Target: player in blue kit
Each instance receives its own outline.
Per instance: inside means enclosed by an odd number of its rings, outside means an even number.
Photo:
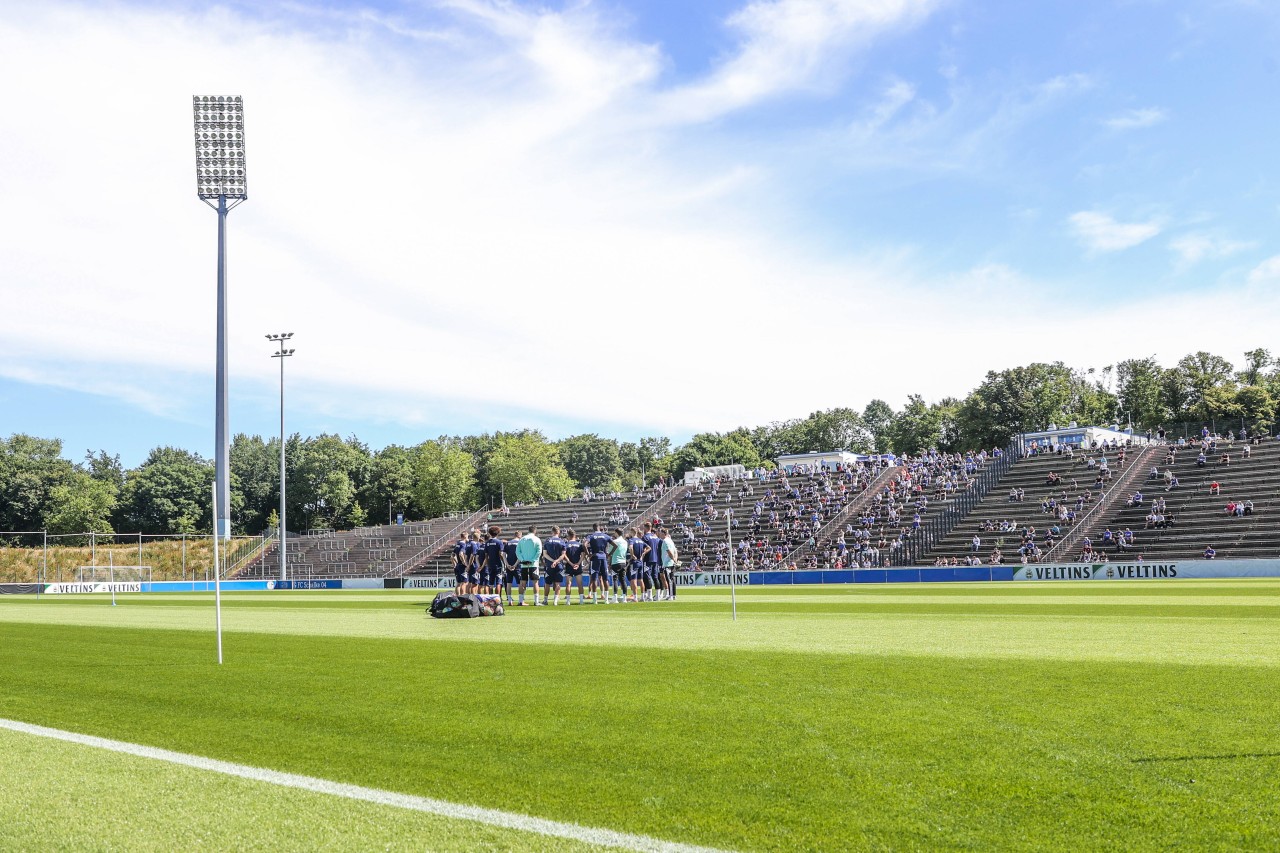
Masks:
[[[585,545],[589,559],[589,586],[592,596],[592,603],[596,603],[597,591],[606,602],[609,582],[609,549],[613,539],[604,531],[604,524],[599,522],[594,525],[594,530],[585,537]]]
[[[484,545],[484,564],[481,575],[481,593],[499,593],[503,577],[503,553],[505,544],[500,537],[502,527],[493,525],[488,528],[488,538]]]
[[[645,599],[651,601],[659,600],[659,584],[662,580],[660,569],[660,557],[661,539],[653,531],[652,522],[644,522],[642,537],[649,549],[645,554],[644,576],[645,588]]]
[[[568,529],[566,536],[565,545],[566,549],[565,554],[566,559],[565,570],[566,576],[565,587],[567,600],[572,596],[572,585],[576,582],[578,591],[579,605],[585,603],[583,591],[583,568],[584,546],[582,542],[578,540],[574,529]]]
[[[466,533],[461,533],[452,550],[456,585],[455,592],[460,595],[468,592],[468,543]]]
[[[551,536],[543,542],[544,587],[543,598],[543,604],[558,605],[559,594],[563,581],[563,576],[566,560],[566,543],[560,536],[560,530],[559,526],[552,526]],[[568,595],[565,601],[568,605]]]
[[[639,533],[639,529],[632,527],[630,531],[630,536],[627,541],[630,553],[630,567],[628,573],[628,602],[638,601],[640,594],[639,587],[642,581],[646,557],[649,547]]]
[[[504,586],[508,605],[513,605],[512,590],[519,582],[519,562],[517,556],[518,537],[513,537],[505,543],[503,551],[503,566],[505,570]]]

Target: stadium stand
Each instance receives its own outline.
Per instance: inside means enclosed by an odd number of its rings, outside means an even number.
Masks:
[[[451,536],[457,528],[464,529],[485,511],[462,516],[452,516],[405,524],[357,528],[350,531],[320,531],[288,537],[286,558],[289,579],[313,579],[351,577],[395,576],[433,555],[452,541]],[[278,541],[272,541],[261,554],[233,575],[238,579],[276,578],[279,572]]]
[[[1003,563],[1020,563],[1025,553],[1028,562],[1036,562],[1065,535],[1105,492],[1108,484],[1131,464],[1141,448],[1074,450],[1070,453],[1041,453],[1022,457],[1013,462],[986,496],[972,507],[951,530],[914,559],[917,565],[961,564],[977,559],[986,565],[994,559]]]
[[[1213,438],[1203,447],[1204,462],[1200,463],[1201,442],[1157,447],[1156,459],[1146,466],[1134,487],[1125,491],[1114,510],[1101,515],[1085,529],[1095,560],[1105,553],[1110,561],[1133,560],[1140,554],[1145,562],[1202,558],[1206,547],[1214,547],[1218,559],[1274,558],[1280,555],[1280,525],[1276,522],[1280,503],[1280,440],[1265,438],[1249,444],[1246,458],[1244,442]],[[1121,548],[1114,540],[1127,529],[1133,531],[1133,547]],[[1061,554],[1062,563],[1082,559],[1081,546]],[[1227,514],[1226,507],[1232,504],[1241,505],[1240,514]],[[1142,492],[1142,503],[1129,503],[1136,491]],[[1104,542],[1106,530],[1112,531],[1111,544]]]
[[[734,568],[747,569],[884,566],[921,535],[934,517],[945,513],[960,495],[973,489],[987,466],[1004,454],[981,452],[964,454],[930,453],[917,458],[903,457],[887,472],[870,470],[864,464],[828,473],[801,468],[789,477],[777,472],[759,472],[761,479],[728,484],[715,494],[707,486],[702,493],[688,494],[671,517],[673,535],[690,570],[728,568],[728,526],[724,509],[730,509],[739,523],[734,527]]]

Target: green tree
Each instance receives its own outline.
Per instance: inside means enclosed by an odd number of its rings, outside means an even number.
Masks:
[[[687,443],[673,453],[669,471],[678,477],[696,467],[738,464],[751,468],[761,465],[763,460],[747,429],[740,428],[728,433],[704,433],[693,436]]]
[[[1264,381],[1266,368],[1274,366],[1275,360],[1266,348],[1256,348],[1245,353],[1245,366],[1237,375],[1237,379],[1242,386],[1260,386]]]
[[[425,518],[439,517],[475,506],[477,502],[476,483],[476,466],[473,456],[464,450],[457,441],[442,438],[436,441],[426,441],[412,449],[413,499]]]
[[[1178,367],[1164,369],[1161,374],[1161,401],[1170,418],[1175,421],[1189,420],[1192,416],[1190,412],[1190,408],[1193,402],[1193,394],[1187,374]]]
[[[62,445],[60,440],[39,438],[23,434],[15,434],[7,439],[0,439],[0,531],[41,530],[51,507],[51,498],[54,487],[67,482],[73,471],[73,463],[61,457]]]
[[[266,528],[268,515],[279,506],[279,439],[268,441],[257,435],[251,436],[241,433],[234,436],[230,447],[229,464],[235,491],[240,497],[242,510],[233,515],[233,529],[238,533],[257,534]]]
[[[957,413],[960,431],[971,446],[1003,446],[1017,433],[1044,429],[1051,423],[1065,423],[1072,419],[1080,399],[1079,379],[1061,361],[1050,364],[1039,363],[988,373],[983,383],[965,398]]]
[[[927,405],[921,396],[912,394],[908,400],[902,411],[895,416],[888,435],[889,444],[893,452],[900,455],[916,455],[931,448],[941,448],[944,443],[943,423],[944,409]]]
[[[623,470],[619,446],[616,440],[600,438],[597,434],[584,434],[567,438],[557,443],[563,466],[578,487],[602,491],[617,490],[621,488]]]
[[[214,475],[213,464],[194,453],[174,447],[160,447],[152,450],[141,466],[128,472],[118,505],[116,529],[149,534],[206,531],[212,530],[211,507],[211,491]],[[235,506],[231,515],[235,519]]]
[[[390,445],[372,455],[369,477],[361,502],[369,517],[381,519],[390,513],[403,512],[407,519],[426,517],[415,498],[414,450],[398,445]]]
[[[49,533],[62,534],[90,532],[101,533],[113,533],[111,519],[116,507],[117,491],[110,481],[97,478],[82,470],[77,469],[63,482],[53,487],[50,494],[50,509],[43,522]]]
[[[1234,393],[1234,370],[1232,364],[1223,358],[1204,351],[1199,351],[1179,359],[1177,369],[1185,378],[1185,386],[1188,391],[1186,408],[1194,418],[1207,419],[1213,417],[1234,394],[1212,393],[1216,389],[1229,388]]]
[[[101,449],[98,453],[86,452],[85,459],[83,466],[94,479],[109,485],[117,495],[123,488],[125,481],[125,471],[118,454],[112,455]]]
[[[304,527],[331,526],[338,527],[355,526],[352,520],[358,489],[367,482],[370,461],[367,447],[353,438],[344,440],[335,434],[306,439],[299,445],[297,469],[289,474],[288,495],[289,513],[292,519],[301,519]]]
[[[829,410],[814,412],[804,419],[795,423],[789,431],[792,443],[792,453],[823,452],[842,450],[853,452],[871,452],[874,447],[874,436],[867,428],[860,414],[850,408],[834,408]]]
[[[1153,428],[1170,420],[1172,415],[1167,405],[1164,384],[1164,371],[1153,355],[1145,358],[1121,361],[1116,368],[1118,384],[1118,402],[1121,410],[1139,426]]]
[[[873,399],[865,408],[862,414],[863,425],[871,435],[875,452],[889,452],[891,448],[891,442],[890,438],[896,415],[887,402],[879,399]]]
[[[1267,388],[1259,385],[1247,385],[1240,388],[1237,392],[1235,401],[1240,414],[1251,427],[1268,429],[1274,424],[1277,406],[1277,400]]]
[[[497,502],[503,494],[507,503],[566,499],[575,491],[574,482],[562,464],[557,447],[546,440],[539,431],[528,431],[516,434],[499,434],[487,463],[490,488],[497,488],[499,493],[489,496]]]

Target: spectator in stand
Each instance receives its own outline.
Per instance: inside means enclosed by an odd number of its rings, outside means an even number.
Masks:
[[[1203,555],[1204,559],[1208,560],[1215,559],[1217,553],[1215,549],[1210,545],[1205,548]]]
[[[1204,467],[1207,463],[1207,459],[1206,455],[1202,450],[1197,457],[1196,464],[1197,467]]]
[[[1210,483],[1209,489],[1209,493],[1211,496],[1220,494],[1220,485],[1218,481],[1215,480]]]
[[[1247,499],[1244,503],[1243,508],[1243,514],[1247,516],[1248,515],[1252,515],[1254,510],[1254,505],[1252,501]]]

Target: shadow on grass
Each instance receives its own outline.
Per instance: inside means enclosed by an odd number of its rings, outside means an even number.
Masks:
[[[1267,753],[1245,753],[1214,755],[1199,755],[1164,757],[1146,757],[1132,759],[1132,763],[1179,762],[1250,759],[1280,758],[1280,752],[1271,752]]]

